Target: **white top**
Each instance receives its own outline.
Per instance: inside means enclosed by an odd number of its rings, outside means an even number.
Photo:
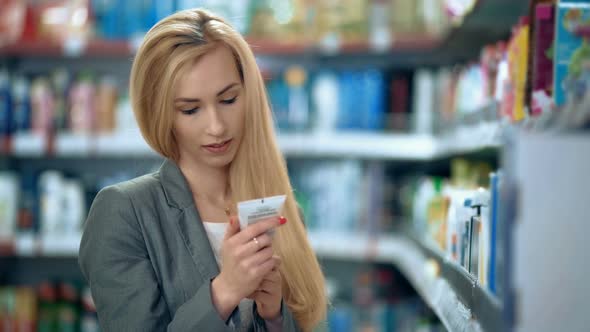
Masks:
[[[221,267],[221,250],[223,241],[227,228],[229,224],[226,222],[203,222],[203,224],[210,242],[214,255],[219,267]]]

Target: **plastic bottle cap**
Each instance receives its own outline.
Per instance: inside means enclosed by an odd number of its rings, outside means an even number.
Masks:
[[[433,179],[433,183],[435,191],[437,194],[441,194],[442,192],[443,181],[442,178],[438,177],[434,177]]]
[[[297,66],[293,66],[286,71],[285,75],[285,79],[288,85],[291,86],[300,86],[304,84],[307,78],[306,70],[301,67]]]
[[[476,193],[472,202],[472,207],[490,206],[489,205],[490,199],[490,195],[489,191],[483,188],[479,188]]]
[[[472,205],[472,200],[471,198],[467,198],[466,200],[465,198],[464,205],[462,206],[467,207],[471,207]]]

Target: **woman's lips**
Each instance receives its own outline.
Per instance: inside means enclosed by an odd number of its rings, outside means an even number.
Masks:
[[[223,153],[227,151],[232,141],[232,139],[231,139],[219,144],[212,144],[203,146],[204,149],[212,153],[219,154],[219,153]]]

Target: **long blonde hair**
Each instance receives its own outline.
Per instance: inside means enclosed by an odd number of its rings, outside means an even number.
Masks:
[[[250,47],[239,33],[221,18],[203,10],[193,9],[179,12],[164,19],[154,26],[147,34],[135,57],[131,73],[130,94],[134,112],[143,137],[152,148],[164,157],[178,161],[179,153],[172,129],[173,117],[173,94],[180,71],[188,64],[220,44],[227,46],[233,53],[244,85],[246,106],[243,140],[230,167],[229,180],[234,202],[282,194],[288,195],[282,214],[290,221],[278,230],[274,238],[273,249],[282,259],[281,269],[283,298],[300,327],[309,332],[326,317],[327,304],[323,273],[308,240],[288,176],[286,164],[276,142],[272,116],[263,80]]]

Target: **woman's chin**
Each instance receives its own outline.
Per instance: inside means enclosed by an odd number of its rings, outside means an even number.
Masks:
[[[225,168],[231,165],[232,161],[233,161],[234,157],[233,155],[224,155],[226,156],[212,157],[206,158],[206,159],[202,161],[208,166],[212,168]]]

